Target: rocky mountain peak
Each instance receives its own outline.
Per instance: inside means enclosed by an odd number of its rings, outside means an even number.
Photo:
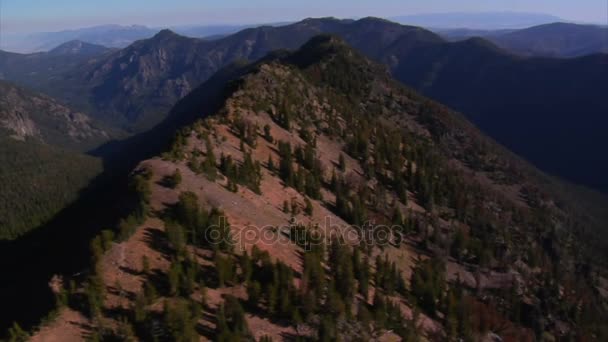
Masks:
[[[165,40],[177,38],[182,37],[173,31],[169,29],[164,29],[160,31],[151,39],[156,41],[161,40]]]

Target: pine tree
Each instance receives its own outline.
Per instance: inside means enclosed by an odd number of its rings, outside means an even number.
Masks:
[[[288,213],[290,212],[290,208],[289,203],[286,199],[283,204],[283,211],[284,213]]]
[[[212,145],[210,140],[207,135],[206,142],[206,157],[203,163],[202,168],[206,175],[209,180],[213,181],[216,179],[217,173],[216,164],[216,160]]]
[[[350,303],[355,293],[354,280],[354,274],[352,258],[349,251],[349,248],[344,245],[344,242],[337,239],[333,239],[331,244],[329,256],[329,264],[331,269],[332,279],[336,292],[340,294],[345,303]]]
[[[92,275],[89,279],[85,288],[85,292],[87,300],[89,317],[92,318],[96,318],[101,315],[101,311],[103,307],[104,295],[104,286],[103,281],[99,275]]]
[[[257,308],[261,298],[262,292],[261,286],[259,282],[257,281],[252,281],[247,285],[248,305],[252,308]]]
[[[175,261],[171,263],[170,269],[168,275],[170,294],[173,296],[177,296],[179,293],[180,285],[180,281],[182,277],[182,271],[183,273],[182,267],[180,263]]]
[[[358,282],[358,291],[366,301],[368,300],[369,292],[370,269],[369,260],[365,255],[362,262],[360,263],[360,267],[356,275]]]
[[[318,341],[323,342],[328,342],[337,341],[338,339],[336,328],[332,317],[325,315],[320,321],[319,329],[317,335]]]
[[[267,165],[267,167],[270,172],[274,172],[275,170],[275,168],[273,160],[271,155],[269,155]]]
[[[314,209],[311,201],[307,198],[305,198],[305,212],[308,216],[312,216],[313,215],[313,211]]]
[[[144,294],[140,293],[136,296],[134,307],[134,316],[135,322],[139,324],[143,323],[146,319],[147,315],[146,308],[146,303],[147,301]]]
[[[8,331],[9,335],[9,342],[25,342],[29,340],[30,338],[29,334],[22,329],[19,325],[18,323],[14,322],[12,326]]]
[[[387,316],[387,307],[385,298],[377,291],[376,292],[374,298],[373,304],[374,318],[376,326],[382,329],[386,327],[388,317]]]
[[[148,257],[145,255],[143,256],[142,257],[142,273],[145,275],[149,275],[150,273],[150,265]]]
[[[230,256],[223,257],[220,253],[215,253],[215,259],[214,257],[215,267],[217,273],[218,287],[224,287],[228,283],[233,283],[235,279],[235,275],[234,262]]]
[[[338,168],[341,172],[345,172],[346,168],[346,164],[344,155],[341,153],[339,156]]]
[[[269,143],[273,143],[274,140],[271,134],[271,127],[267,124],[266,124],[263,129],[264,129],[264,137]]]
[[[281,157],[279,169],[279,173],[281,178],[287,186],[294,187],[294,180],[295,176],[293,168],[293,159],[291,145],[287,142],[279,141],[279,154]]]
[[[169,305],[165,301],[164,318],[164,322],[169,332],[172,341],[188,342],[198,340],[199,337],[196,331],[196,322],[197,322],[200,309],[197,305],[194,305],[185,300],[180,300]]]
[[[186,238],[186,234],[182,226],[176,223],[168,220],[165,224],[165,231],[166,231],[169,243],[177,255],[182,255],[185,251],[187,239]]]
[[[434,316],[437,309],[438,301],[442,299],[441,297],[445,287],[445,267],[442,261],[438,259],[430,259],[428,260],[420,261],[413,270],[410,283],[411,283],[411,292],[416,299],[419,306],[428,314]]]
[[[149,282],[145,282],[144,289],[144,297],[146,301],[146,304],[149,305],[153,304],[156,300],[158,296],[157,291],[153,284],[154,283],[147,281]]]
[[[169,177],[167,181],[167,185],[171,188],[175,189],[182,181],[182,177],[181,173],[179,169],[176,169],[172,175],[170,176]]]

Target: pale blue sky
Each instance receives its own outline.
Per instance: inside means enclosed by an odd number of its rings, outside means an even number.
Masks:
[[[308,17],[333,16],[344,18],[349,17],[373,16],[386,17],[401,15],[438,12],[467,12],[500,11],[534,12],[552,14],[571,21],[606,23],[608,0],[375,0],[371,1],[351,0],[306,0],[302,1],[284,0],[0,0],[2,4],[2,28],[5,32],[48,31],[105,24],[140,24],[152,26],[164,26],[188,24],[246,24],[296,20]]]

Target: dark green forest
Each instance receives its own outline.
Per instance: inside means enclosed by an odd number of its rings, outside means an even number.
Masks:
[[[102,169],[101,161],[95,158],[48,146],[32,141],[22,142],[6,137],[0,137],[0,183],[2,187],[0,193],[0,239],[14,239],[43,224],[64,207],[78,198],[78,192],[86,186]]]

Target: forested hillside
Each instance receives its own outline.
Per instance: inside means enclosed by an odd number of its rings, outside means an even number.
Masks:
[[[0,130],[0,183],[2,187],[0,194],[0,239],[14,239],[41,225],[50,219],[53,215],[78,198],[78,192],[87,186],[90,181],[101,172],[102,166],[100,160],[33,141],[17,141],[6,136]]]
[[[45,90],[105,122],[133,132],[141,132],[164,120],[175,102],[200,85],[222,67],[239,60],[253,61],[276,49],[296,49],[317,33],[337,34],[366,56],[389,67],[395,78],[428,96],[461,112],[486,133],[516,153],[531,161],[543,170],[572,182],[604,191],[608,188],[604,175],[608,170],[608,161],[600,148],[606,144],[603,129],[608,108],[603,95],[608,77],[608,56],[601,54],[570,59],[524,58],[505,51],[488,41],[478,38],[452,43],[425,29],[401,25],[381,19],[340,20],[332,18],[319,18],[277,27],[266,26],[248,29],[216,40],[202,40],[183,37],[165,29],[149,40],[138,41],[126,49],[98,57],[79,67],[65,71],[60,76],[39,84]]]
[[[159,156],[141,162],[132,174],[131,188],[138,193],[136,209],[115,228],[103,232],[91,242],[91,271],[83,276],[58,275],[51,284],[59,305],[55,318],[33,333],[36,340],[89,337],[104,340],[235,341],[270,340],[488,340],[523,341],[566,339],[600,340],[608,339],[606,285],[601,250],[588,243],[585,218],[578,215],[573,205],[553,191],[551,180],[480,133],[458,114],[394,82],[385,68],[369,61],[334,36],[317,36],[294,53],[276,53],[245,70],[249,72],[228,83],[221,108],[212,115],[201,117],[207,98],[189,97],[172,113],[199,119],[177,131],[171,147]],[[10,333],[21,338],[25,333],[15,324]]]

